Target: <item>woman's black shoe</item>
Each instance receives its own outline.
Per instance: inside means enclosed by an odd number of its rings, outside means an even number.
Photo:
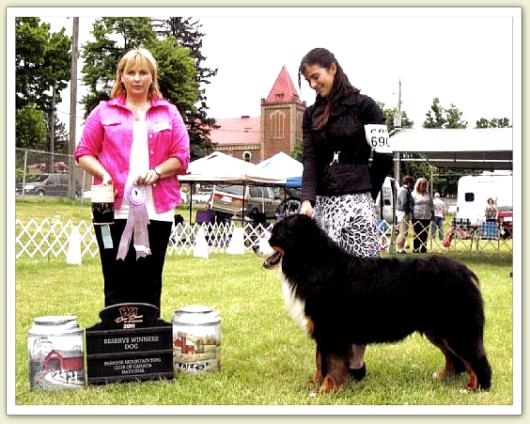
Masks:
[[[356,381],[361,381],[366,375],[366,364],[362,364],[364,365],[360,368],[356,369],[350,368],[349,371],[352,378]]]

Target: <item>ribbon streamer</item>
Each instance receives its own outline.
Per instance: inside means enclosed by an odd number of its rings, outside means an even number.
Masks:
[[[146,190],[144,186],[139,186],[135,184],[131,184],[126,191],[125,195],[129,205],[129,213],[125,228],[120,240],[118,251],[116,259],[120,259],[124,260],[128,252],[131,240],[134,237],[133,245],[136,251],[136,259],[150,255],[151,253],[149,242],[148,230],[147,226],[149,222],[148,215],[145,203],[146,197]]]

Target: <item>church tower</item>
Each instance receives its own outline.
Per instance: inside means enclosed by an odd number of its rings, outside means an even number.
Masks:
[[[302,143],[302,119],[305,108],[305,102],[301,101],[294,85],[285,66],[283,66],[275,82],[266,99],[261,98],[261,119],[260,128],[261,134],[260,139],[261,143],[260,150],[261,160],[267,159],[281,151],[289,155],[298,143]]]

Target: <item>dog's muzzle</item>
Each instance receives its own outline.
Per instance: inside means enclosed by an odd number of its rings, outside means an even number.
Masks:
[[[282,253],[279,251],[275,251],[272,255],[266,258],[263,264],[263,265],[266,269],[270,269],[276,267],[280,262],[282,257]]]

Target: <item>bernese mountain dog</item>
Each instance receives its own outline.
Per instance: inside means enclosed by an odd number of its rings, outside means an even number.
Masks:
[[[309,217],[302,215],[292,215],[276,223],[272,229],[268,243],[274,252],[265,259],[264,266],[271,269],[280,263],[284,279],[283,293],[286,304],[292,316],[316,343],[316,370],[312,382],[318,385],[320,393],[338,390],[349,381],[349,362],[352,344],[361,345],[399,341],[416,331],[422,334],[441,350],[445,358],[445,366],[433,376],[441,379],[465,372],[469,374],[467,390],[490,389],[492,373],[483,344],[484,315],[483,302],[477,276],[465,266],[445,256],[419,257],[403,259],[389,258],[363,258],[350,255],[340,247]],[[263,241],[256,250],[263,250]]]

